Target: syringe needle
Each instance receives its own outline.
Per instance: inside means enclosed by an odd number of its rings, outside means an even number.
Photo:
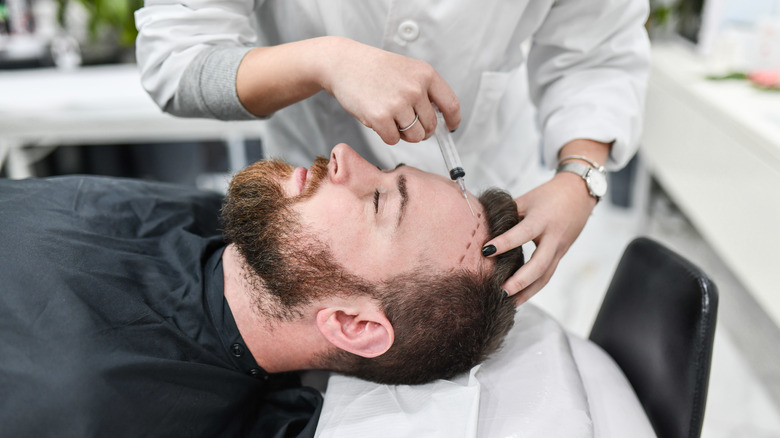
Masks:
[[[467,195],[464,194],[464,195],[466,198],[467,203],[473,217],[474,218],[476,219],[476,216],[474,210],[473,210]]]
[[[476,218],[476,216],[469,199],[463,178],[464,177],[459,177],[461,178],[457,178],[457,182],[460,189],[463,195],[467,202],[467,204],[473,217]]]

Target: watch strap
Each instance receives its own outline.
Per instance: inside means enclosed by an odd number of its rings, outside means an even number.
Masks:
[[[568,161],[560,164],[557,169],[555,173],[565,172],[569,172],[574,173],[585,179],[590,169],[595,169],[592,167],[581,163]]]
[[[592,167],[581,163],[568,161],[559,164],[556,173],[565,172],[570,172],[578,175],[585,181],[589,194],[594,197],[598,202],[603,194],[594,192],[593,182],[594,174],[599,174],[602,179],[604,176],[604,172],[603,168]]]

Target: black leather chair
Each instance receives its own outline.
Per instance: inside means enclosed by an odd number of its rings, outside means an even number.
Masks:
[[[621,259],[590,334],[590,339],[610,354],[624,372],[634,389],[656,433],[659,438],[700,438],[706,402],[717,310],[718,296],[715,285],[703,272],[687,260],[656,242],[646,238],[639,238],[630,243]]]

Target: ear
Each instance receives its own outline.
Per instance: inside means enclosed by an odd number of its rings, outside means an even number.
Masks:
[[[336,305],[319,310],[316,317],[317,326],[321,334],[332,344],[338,348],[363,357],[372,358],[384,354],[392,345],[394,341],[394,331],[391,324],[384,314],[372,300],[365,299],[349,305]]]

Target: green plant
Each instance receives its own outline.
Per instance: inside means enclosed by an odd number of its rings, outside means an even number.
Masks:
[[[648,28],[658,28],[666,26],[670,22],[672,18],[679,13],[681,2],[679,1],[656,1],[650,0],[650,10],[647,22]]]
[[[88,13],[89,17],[87,25],[90,38],[94,40],[98,37],[101,29],[105,27],[109,27],[115,30],[118,36],[120,45],[126,47],[130,47],[134,44],[137,34],[137,32],[134,21],[134,12],[143,6],[143,0],[57,0],[58,4],[58,20],[62,26],[65,20],[65,10],[69,1],[75,1],[84,6]]]

